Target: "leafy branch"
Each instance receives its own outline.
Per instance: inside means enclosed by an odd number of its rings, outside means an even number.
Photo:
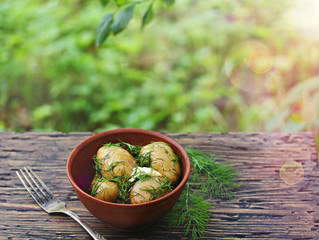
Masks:
[[[208,200],[212,198],[231,199],[235,196],[232,190],[238,188],[240,184],[236,183],[237,177],[236,171],[228,164],[220,164],[216,163],[216,157],[205,153],[193,148],[185,148],[189,156],[192,168],[191,174],[193,183],[191,185],[189,182],[181,195],[179,200],[170,213],[169,218],[169,226],[185,226],[185,236],[191,231],[193,239],[202,238],[207,228],[209,220],[211,215],[210,210],[214,206],[211,206]]]
[[[142,17],[141,27],[143,28],[147,25],[153,20],[154,14],[154,4],[157,2],[165,6],[170,6],[174,4],[175,0],[99,0],[103,7],[107,6],[110,2],[114,2],[117,8],[115,12],[105,14],[98,26],[96,30],[96,41],[95,46],[98,47],[107,39],[110,34],[117,35],[125,29],[132,18],[133,17],[135,8],[145,5],[148,6]]]

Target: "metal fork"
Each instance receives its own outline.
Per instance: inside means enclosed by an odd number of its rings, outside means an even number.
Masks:
[[[63,213],[68,215],[78,222],[95,240],[107,240],[93,229],[86,223],[81,220],[75,213],[66,208],[66,204],[57,199],[40,178],[34,173],[30,167],[25,167],[16,172],[20,180],[26,189],[39,206],[44,210],[49,213]]]

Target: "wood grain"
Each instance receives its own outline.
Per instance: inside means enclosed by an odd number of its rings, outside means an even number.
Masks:
[[[215,206],[212,211],[212,215],[205,238],[210,239],[312,239],[319,239],[319,216],[318,212],[319,200],[318,158],[312,133],[229,133],[225,134],[217,133],[164,133],[176,140],[184,146],[194,147],[208,153],[212,153],[218,156],[218,161],[231,163],[238,172],[240,177],[241,188],[236,191],[236,198],[232,200],[211,200],[211,204]],[[67,178],[66,171],[66,161],[73,148],[93,133],[84,133],[32,132],[22,133],[0,132],[0,231],[0,239],[90,239],[89,235],[72,219],[64,215],[48,215],[37,206],[18,180],[15,171],[25,166],[31,166],[36,173],[44,180],[57,197],[66,202],[68,207],[89,223],[102,234],[109,239],[190,239],[185,235],[182,227],[167,229],[167,217],[163,217],[151,227],[142,232],[131,234],[117,232],[110,229],[102,222],[91,215],[83,206],[76,196]],[[283,164],[288,161],[300,162],[304,172],[304,176],[298,184],[288,185],[280,178],[280,170]]]

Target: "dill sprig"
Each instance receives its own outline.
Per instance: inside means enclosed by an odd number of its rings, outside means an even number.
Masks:
[[[236,171],[228,164],[222,164],[216,163],[216,157],[213,156],[193,148],[186,147],[185,149],[189,156],[192,169],[191,174],[192,184],[188,183],[175,206],[174,206],[169,215],[169,227],[178,226],[185,226],[185,235],[187,235],[190,231],[193,239],[202,238],[204,235],[210,219],[211,214],[210,210],[213,206],[209,203],[209,199],[214,198],[222,198],[230,199],[234,197],[232,190],[239,187],[239,185],[236,181],[237,177]]]
[[[185,149],[188,154],[192,168],[193,180],[194,183],[198,183],[199,188],[205,192],[207,192],[210,198],[232,199],[234,196],[232,189],[238,188],[238,183],[236,182],[237,176],[236,171],[229,164],[225,163],[216,163],[216,158],[214,155],[210,155],[196,149],[187,147]]]
[[[212,207],[209,202],[205,200],[203,195],[199,194],[191,188],[189,183],[187,183],[186,187],[182,193],[180,199],[176,204],[170,213],[169,218],[169,227],[180,226],[185,226],[185,237],[190,231],[194,240],[199,237],[203,237],[208,225],[209,221],[211,215],[210,210]]]

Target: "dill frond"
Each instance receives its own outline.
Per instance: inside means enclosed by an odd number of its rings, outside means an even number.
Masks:
[[[216,157],[213,156],[193,148],[186,147],[185,149],[189,156],[192,169],[191,168],[192,183],[187,183],[187,184],[178,201],[170,212],[169,217],[169,227],[178,226],[185,226],[185,236],[191,231],[192,238],[196,239],[204,237],[211,215],[210,209],[213,208],[208,200],[214,198],[223,198],[230,199],[234,197],[232,190],[238,188],[239,185],[236,181],[238,177],[235,170],[228,164],[220,164],[216,162]]]
[[[228,164],[216,163],[216,158],[214,155],[210,155],[196,149],[187,147],[185,149],[187,152],[191,162],[193,177],[193,182],[198,183],[199,187],[202,191],[207,192],[210,198],[232,199],[235,196],[231,189],[235,189],[239,187],[237,180],[238,176],[235,170]]]
[[[198,238],[198,237],[202,238],[208,225],[211,214],[209,209],[213,208],[209,203],[209,202],[205,200],[203,195],[199,194],[191,188],[189,182],[181,195],[179,200],[171,211],[169,217],[169,227],[180,226],[185,226],[185,237],[191,232],[193,240]]]

